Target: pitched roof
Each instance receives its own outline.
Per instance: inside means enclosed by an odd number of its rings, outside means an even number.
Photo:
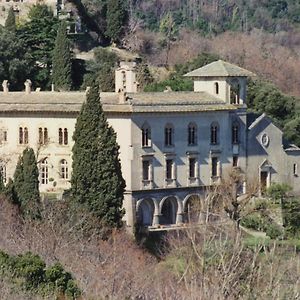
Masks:
[[[255,76],[255,74],[245,69],[241,68],[237,66],[221,60],[219,60],[211,63],[202,67],[192,71],[184,75],[184,76],[189,77],[250,77]]]
[[[236,106],[228,104],[210,94],[203,92],[167,92],[145,93],[126,93],[126,101],[120,101],[120,95],[117,93],[106,93],[104,92],[99,95],[105,112],[117,113],[172,112],[190,112],[205,111],[236,110]],[[67,113],[78,113],[82,105],[86,98],[85,92],[32,92],[29,94],[22,92],[9,92],[8,94],[0,93],[0,113],[13,112],[17,112],[21,113],[28,112],[44,112]]]

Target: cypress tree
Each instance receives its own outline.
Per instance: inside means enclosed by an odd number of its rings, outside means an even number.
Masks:
[[[5,190],[5,185],[4,184],[2,172],[0,172],[0,193],[3,193]]]
[[[70,48],[70,43],[67,37],[67,26],[65,22],[61,22],[58,30],[54,48],[53,53],[52,66],[53,68],[52,79],[56,89],[62,91],[69,91],[72,86],[72,60]]]
[[[15,31],[16,29],[16,21],[14,12],[12,6],[9,10],[7,18],[5,22],[5,28],[9,31]]]
[[[38,177],[39,175],[36,158],[34,152],[32,148],[27,148],[23,151],[23,155],[19,159],[14,175],[14,187],[17,197],[17,201],[21,207],[24,214],[29,215],[33,217],[37,217],[39,213],[38,210],[38,206],[40,198],[39,189],[39,182]]]
[[[87,100],[83,105],[77,120],[73,137],[74,141],[73,152],[73,171],[71,181],[72,188],[71,188],[74,199],[79,203],[87,206],[90,211],[96,216],[106,225],[113,227],[117,227],[121,225],[121,219],[124,214],[124,210],[122,209],[123,195],[125,187],[125,182],[122,176],[120,162],[118,157],[119,151],[119,147],[116,142],[116,134],[113,129],[109,126],[101,106],[98,88],[94,83],[87,96]]]
[[[127,9],[125,6],[126,1],[118,0],[110,0],[107,4],[107,28],[106,32],[107,36],[111,39],[112,42],[120,43],[119,42],[124,32],[124,27],[127,21]]]

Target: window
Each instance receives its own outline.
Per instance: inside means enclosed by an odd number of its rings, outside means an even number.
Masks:
[[[62,145],[68,145],[68,129],[66,128],[59,128],[59,144]]]
[[[41,184],[48,184],[48,164],[47,159],[45,159],[41,162],[40,167],[40,172]]]
[[[212,157],[211,164],[212,162],[212,166],[210,167],[212,167],[211,171],[212,177],[216,177],[219,176],[218,171],[218,166],[219,162],[217,157]]]
[[[188,145],[190,146],[197,145],[197,127],[194,123],[190,123],[188,127]]]
[[[196,158],[189,158],[189,178],[194,178],[198,177],[196,175]]]
[[[234,167],[238,167],[238,156],[233,156],[233,161],[232,166]]]
[[[143,163],[143,180],[145,181],[149,181],[151,179],[150,174],[150,161],[148,160],[143,160],[142,165]]]
[[[4,183],[6,183],[7,179],[6,172],[6,164],[2,161],[0,161],[0,172]]]
[[[39,143],[40,145],[44,145],[48,143],[48,132],[47,128],[44,128],[40,127],[39,130]]]
[[[63,179],[67,179],[69,178],[68,173],[68,164],[66,160],[64,159],[60,161],[60,177]]]
[[[218,96],[219,92],[219,83],[217,82],[215,82],[214,86],[215,84],[215,94],[217,94]]]
[[[213,123],[211,126],[211,144],[218,144],[218,133],[219,127],[217,123]]]
[[[172,180],[173,178],[173,159],[167,159],[166,162],[166,179],[168,180]]]
[[[297,165],[295,162],[293,165],[293,175],[295,176],[299,175],[297,173]]]
[[[171,124],[167,124],[165,128],[165,146],[173,146],[174,130],[173,126]]]
[[[28,128],[26,127],[19,127],[19,144],[28,144]]]
[[[239,142],[239,125],[236,123],[235,122],[232,126],[232,144],[238,144]]]
[[[142,127],[142,147],[150,147],[151,145],[151,129],[149,125],[145,123]]]
[[[4,129],[0,129],[0,143],[7,142],[7,130]]]
[[[67,128],[64,128],[64,140],[63,138],[64,142],[64,145],[68,145],[68,132]]]

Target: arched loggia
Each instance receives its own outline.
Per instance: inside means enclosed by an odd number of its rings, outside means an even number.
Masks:
[[[182,207],[182,203],[178,197],[176,196],[165,196],[161,201],[159,205],[160,219],[160,224],[165,225],[178,224],[183,222],[182,218],[182,214],[183,210]]]
[[[158,225],[158,214],[159,208],[157,202],[154,198],[145,198],[138,200],[136,206],[137,219],[137,223],[141,225],[148,226]]]

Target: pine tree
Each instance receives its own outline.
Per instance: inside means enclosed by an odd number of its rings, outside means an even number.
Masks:
[[[122,207],[123,195],[125,187],[125,180],[122,178],[120,162],[118,157],[119,151],[119,147],[116,142],[116,135],[113,129],[109,126],[101,106],[98,87],[94,84],[88,93],[87,100],[83,105],[79,116],[78,116],[73,137],[75,143],[73,147],[73,170],[71,182],[73,198],[79,203],[86,205],[90,211],[94,213],[104,224],[113,227],[117,227],[121,225],[121,219],[124,214]]]
[[[16,29],[16,21],[14,12],[12,6],[9,10],[7,18],[5,22],[5,28],[9,31],[15,31]]]
[[[106,32],[107,36],[111,39],[112,42],[119,43],[120,40],[124,31],[124,27],[127,21],[127,9],[125,6],[126,1],[118,0],[110,0],[107,4],[107,28]]]
[[[39,211],[38,206],[40,198],[39,189],[39,182],[38,177],[39,175],[36,158],[34,152],[32,148],[27,148],[23,151],[23,155],[19,159],[14,175],[14,187],[16,194],[17,198],[14,202],[18,202],[24,214],[29,215],[32,217],[36,217],[39,215]]]
[[[62,22],[59,26],[55,43],[55,47],[53,51],[53,58],[52,62],[53,68],[53,72],[52,77],[54,85],[57,90],[64,91],[69,91],[72,86],[72,60],[70,48],[70,43],[67,37],[67,27],[65,22]]]

